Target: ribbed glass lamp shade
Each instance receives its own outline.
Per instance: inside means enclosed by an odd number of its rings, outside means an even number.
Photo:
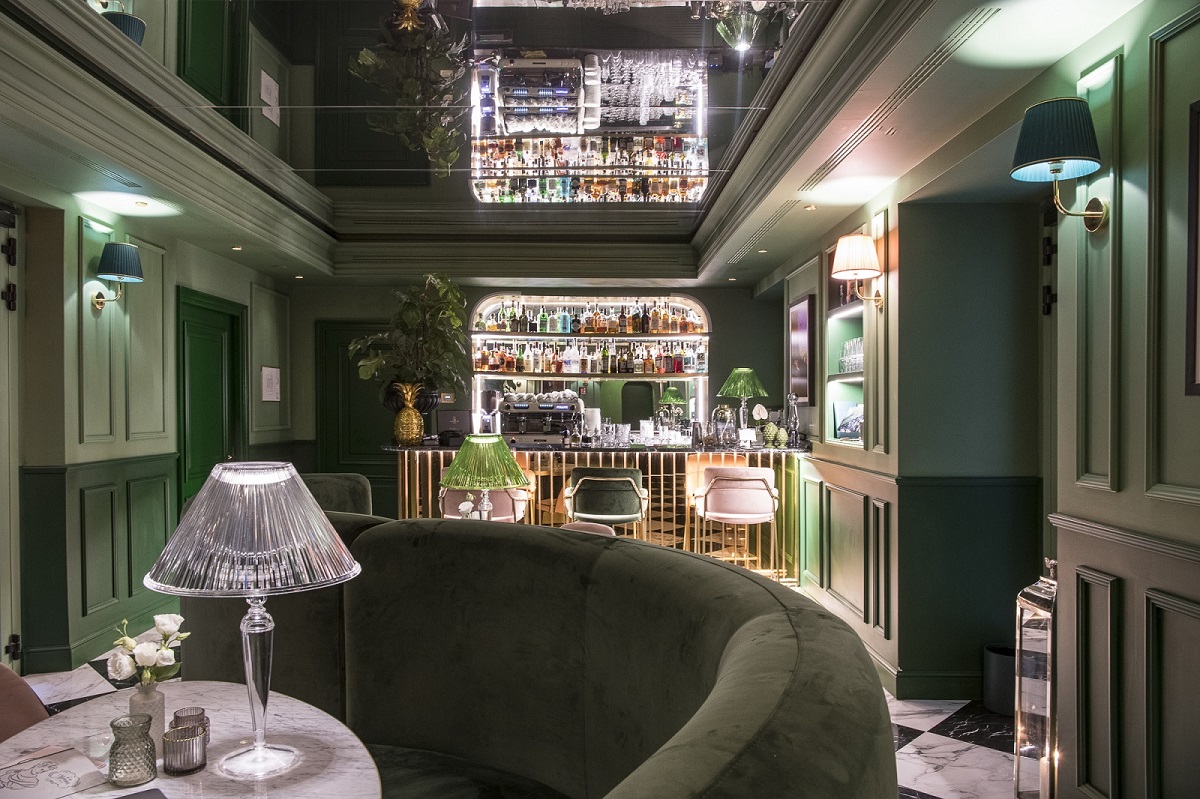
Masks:
[[[217,464],[143,583],[154,591],[176,595],[246,597],[297,592],[345,582],[360,573],[360,568],[291,464],[274,462],[229,462]]]
[[[663,405],[686,405],[687,401],[675,386],[667,386],[663,391],[659,401]]]
[[[96,276],[101,280],[119,282],[143,282],[143,275],[138,246],[129,243],[119,242],[106,242],[103,248]]]
[[[836,245],[834,260],[831,270],[831,277],[840,280],[861,280],[879,277],[882,273],[879,263],[874,241],[871,236],[864,234],[852,234],[840,237]]]
[[[503,438],[495,434],[476,434],[467,436],[441,480],[441,487],[462,490],[487,490],[529,486],[528,480]]]
[[[761,383],[755,372],[750,368],[735,368],[722,386],[717,396],[737,398],[766,397],[768,393]]]
[[[763,24],[765,18],[748,10],[730,13],[716,23],[716,31],[731,47],[740,52],[744,52],[750,48]]]
[[[1049,182],[1055,179],[1066,180],[1084,176],[1096,171],[1100,165],[1100,154],[1093,122],[1087,102],[1081,97],[1051,99],[1037,104],[1026,110],[1013,160],[1011,175],[1014,179],[1031,182]],[[1061,164],[1061,171],[1057,173],[1050,171]]]

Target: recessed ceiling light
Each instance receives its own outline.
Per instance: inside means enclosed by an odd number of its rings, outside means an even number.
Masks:
[[[766,253],[769,251],[766,249],[760,249],[759,248],[758,253],[763,254],[761,253]]]
[[[728,281],[735,281],[738,279],[735,277],[730,277],[729,276]]]
[[[179,215],[183,211],[177,206],[168,202],[143,195],[125,192],[105,191],[87,191],[75,193],[75,197],[83,201],[124,216],[154,217]]]
[[[295,275],[295,279],[300,280],[304,279],[304,276],[302,275]]]
[[[804,210],[810,211],[818,209],[816,205],[811,203],[804,206]]]
[[[230,248],[234,251],[242,251],[244,247],[240,246],[234,246]]]

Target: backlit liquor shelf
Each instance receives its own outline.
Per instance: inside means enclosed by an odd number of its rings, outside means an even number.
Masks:
[[[472,189],[478,201],[494,203],[637,202],[697,202],[702,196],[709,171],[706,138],[692,136],[586,136],[531,139],[479,139],[472,142]]]

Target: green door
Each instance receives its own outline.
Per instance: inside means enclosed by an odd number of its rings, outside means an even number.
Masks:
[[[178,495],[181,504],[196,494],[217,462],[243,457],[245,450],[245,430],[242,394],[242,337],[246,307],[187,289],[181,288],[179,294],[178,328],[180,489]]]

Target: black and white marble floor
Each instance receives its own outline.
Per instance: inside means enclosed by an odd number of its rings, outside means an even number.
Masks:
[[[892,720],[900,788],[899,799],[1009,799],[1012,795],[1013,753],[1013,727],[1011,718],[990,713],[977,701],[944,701],[898,700],[889,695],[887,699]],[[32,675],[25,678],[52,713],[131,685],[132,680],[117,684],[106,677],[107,654],[70,672]]]

